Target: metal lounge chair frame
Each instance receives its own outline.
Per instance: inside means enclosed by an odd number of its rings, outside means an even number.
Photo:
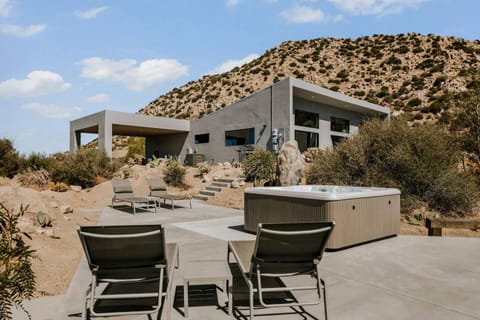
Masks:
[[[140,203],[146,203],[148,207],[152,201],[155,204],[155,200],[148,197],[140,197],[135,195],[131,184],[129,180],[124,179],[124,180],[117,179],[113,179],[111,182],[112,184],[114,195],[112,199],[112,208],[115,202],[126,202],[130,203],[130,204],[133,209],[133,213],[136,214],[136,208],[135,204]],[[157,207],[155,206],[155,212],[157,212]]]
[[[178,267],[178,246],[174,244],[166,245],[164,228],[160,225],[130,225],[126,226],[100,226],[78,227],[78,232],[87,260],[91,274],[91,281],[85,295],[84,308],[82,312],[82,319],[88,319],[92,316],[104,317],[126,315],[147,315],[150,320],[152,315],[162,311],[162,306],[168,309],[164,311],[169,319],[174,297],[173,286],[174,266]],[[96,303],[100,304],[104,301],[120,301],[127,306],[131,303],[136,303],[138,308],[139,299],[152,299],[151,303],[143,304],[142,308],[120,311],[96,311]],[[156,288],[158,282],[158,290],[152,290]],[[131,286],[126,291],[127,286]]]
[[[325,319],[328,319],[327,307],[326,288],[325,282],[320,276],[319,264],[321,260],[329,237],[335,225],[335,221],[318,223],[268,224],[258,224],[256,241],[228,241],[228,260],[231,253],[239,267],[249,290],[250,319],[253,319],[254,297],[256,293],[262,307],[286,307],[316,305],[321,303],[323,295],[324,313]],[[304,290],[315,291],[318,295],[318,300],[305,302],[265,303],[264,293],[287,292],[302,291]],[[301,286],[293,287],[287,286],[267,287],[263,286],[264,279],[296,276],[308,274],[316,279],[316,284],[312,286]]]
[[[174,210],[174,200],[189,200],[190,209],[192,208],[191,197],[182,195],[176,195],[168,193],[166,183],[161,179],[148,179],[148,182],[150,191],[149,198],[159,198],[157,199],[162,200],[165,206],[166,200],[171,200],[171,209]]]

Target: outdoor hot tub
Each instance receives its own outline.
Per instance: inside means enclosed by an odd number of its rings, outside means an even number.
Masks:
[[[320,185],[296,185],[298,186],[274,187],[263,187],[249,188],[245,189],[244,205],[244,225],[246,230],[256,232],[258,223],[278,223],[335,221],[336,225],[327,244],[327,248],[332,250],[339,249],[370,241],[395,235],[399,233],[400,217],[400,190],[393,188],[363,187]]]

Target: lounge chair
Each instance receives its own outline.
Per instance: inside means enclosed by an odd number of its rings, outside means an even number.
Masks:
[[[166,183],[161,179],[149,179],[148,182],[150,191],[149,198],[158,198],[159,200],[163,200],[164,206],[167,200],[171,200],[171,209],[174,210],[174,200],[188,200],[189,202],[190,208],[192,208],[191,196],[187,195],[182,195],[172,194],[168,193]]]
[[[133,189],[129,180],[113,179],[111,182],[112,184],[114,195],[112,199],[112,208],[115,202],[126,202],[130,203],[130,204],[133,209],[133,213],[136,214],[136,204],[146,204],[148,208],[152,201],[155,205],[155,200],[148,197],[139,197],[134,194]],[[155,207],[155,213],[156,211],[156,204]]]
[[[250,314],[250,319],[253,319],[254,295],[258,297],[261,307],[288,307],[320,304],[323,297],[325,320],[328,316],[327,311],[326,292],[325,281],[320,277],[319,266],[327,241],[335,225],[335,222],[325,222],[321,223],[271,224],[258,224],[256,241],[228,241],[228,259],[233,256],[248,287]],[[300,302],[292,295],[293,299],[281,299],[281,303],[277,300],[273,302],[266,302],[265,295],[291,294],[301,290],[309,290],[317,293],[319,298],[314,301]],[[285,285],[280,278],[302,275],[311,275],[316,281],[316,285],[294,287]]]
[[[82,319],[88,319],[93,316],[104,317],[126,315],[147,315],[150,320],[151,315],[162,312],[162,306],[167,319],[169,319],[174,297],[173,289],[174,263],[178,264],[178,246],[174,244],[166,245],[164,229],[161,225],[129,225],[127,226],[97,226],[79,227],[78,232],[87,260],[91,273],[91,282],[86,293]]]

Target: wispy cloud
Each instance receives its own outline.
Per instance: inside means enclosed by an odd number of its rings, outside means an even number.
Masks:
[[[259,57],[259,55],[254,53],[252,53],[243,58],[238,59],[234,59],[228,60],[220,65],[216,67],[207,73],[208,74],[218,74],[226,72],[238,66],[240,66],[249,62]]]
[[[44,117],[49,118],[70,118],[77,115],[81,112],[81,108],[77,107],[64,107],[56,105],[51,104],[29,103],[23,105],[22,108],[28,110],[33,111],[39,114]]]
[[[18,97],[22,98],[27,97],[34,97],[64,91],[70,88],[71,84],[64,81],[60,75],[56,73],[48,71],[33,71],[28,74],[26,79],[19,80],[12,78],[0,83],[0,98],[13,98]]]
[[[98,94],[96,94],[85,99],[87,101],[85,102],[94,103],[96,104],[108,102],[110,100],[110,96],[106,94],[100,93]]]
[[[293,7],[285,10],[280,13],[286,21],[290,23],[300,24],[301,23],[318,23],[334,21],[335,22],[342,20],[343,17],[340,15],[332,16],[325,13],[319,8],[315,8],[310,6],[298,5]]]
[[[241,0],[227,0],[226,2],[226,6],[228,7],[232,7],[238,5],[240,1]]]
[[[31,37],[45,30],[47,26],[44,24],[40,24],[25,26],[25,27],[17,25],[9,24],[4,24],[0,25],[0,33],[10,36],[21,37]]]
[[[87,19],[87,20],[96,18],[97,16],[103,12],[104,12],[110,7],[106,6],[101,6],[103,7],[97,7],[82,11],[78,10],[73,13],[78,17],[82,19]]]
[[[0,0],[0,16],[5,17],[7,17],[9,14],[12,7],[12,2],[14,1],[8,0]]]
[[[179,78],[188,74],[188,67],[173,59],[157,59],[147,60],[140,63],[133,59],[115,60],[104,59],[99,57],[92,57],[83,60],[79,63],[83,66],[81,75],[86,78],[123,83],[129,89],[138,91],[142,90],[146,87],[163,82]]]
[[[390,14],[399,13],[408,8],[414,8],[425,2],[430,0],[327,0],[332,3],[339,9],[350,13],[356,15],[386,15]]]

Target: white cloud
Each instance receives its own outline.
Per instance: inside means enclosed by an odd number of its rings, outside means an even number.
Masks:
[[[89,97],[85,99],[87,101],[85,102],[94,103],[104,103],[109,101],[110,100],[110,96],[106,94],[101,93]]]
[[[107,81],[120,82],[126,85],[130,90],[142,90],[146,87],[159,83],[175,79],[188,74],[188,67],[173,59],[153,59],[144,61],[139,64],[135,59],[127,59],[115,61],[98,57],[84,59],[79,63],[83,65],[82,76],[86,78],[92,78],[98,80],[103,80]]]
[[[63,107],[55,105],[47,104],[33,103],[29,103],[22,106],[23,109],[30,110],[40,114],[44,117],[49,118],[70,118],[79,114],[82,110],[78,107]]]
[[[1,25],[0,26],[0,33],[2,33],[6,35],[18,37],[30,37],[35,35],[45,30],[47,25],[43,24],[39,24],[26,26],[25,27],[17,25],[9,24],[3,24]]]
[[[226,2],[226,6],[228,7],[232,7],[237,5],[238,3],[239,5],[240,0],[227,0]]]
[[[384,15],[402,12],[405,8],[414,8],[424,2],[429,0],[327,0],[334,4],[338,9],[357,15]]]
[[[28,74],[26,79],[18,80],[12,78],[0,83],[0,97],[34,97],[63,91],[70,88],[71,84],[64,81],[60,75],[56,73],[48,71],[33,71]]]
[[[337,21],[341,20],[341,16],[333,17],[324,13],[321,9],[308,6],[297,5],[289,9],[282,11],[281,15],[282,15],[285,20],[291,23],[310,23],[327,22],[332,20]]]
[[[110,7],[107,6],[101,6],[103,7],[98,7],[90,9],[83,11],[78,10],[73,13],[78,17],[82,19],[92,19],[96,18],[99,14],[105,11]]]
[[[222,64],[216,67],[212,70],[207,73],[208,74],[218,74],[226,72],[238,66],[240,66],[249,62],[259,57],[259,55],[257,54],[252,53],[243,58],[235,60],[234,59],[228,60]]]
[[[0,0],[0,16],[5,17],[7,17],[9,14],[12,7],[12,1],[10,0]]]

